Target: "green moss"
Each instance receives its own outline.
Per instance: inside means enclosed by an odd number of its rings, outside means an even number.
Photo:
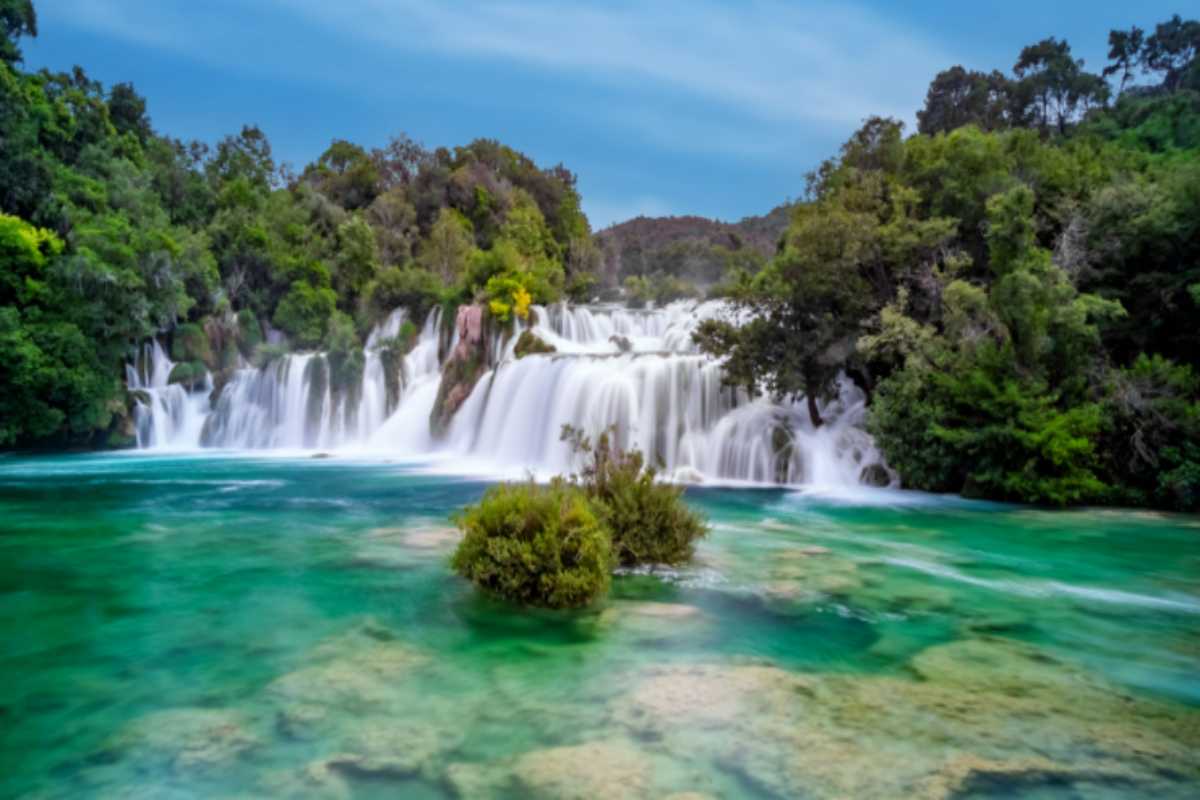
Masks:
[[[190,390],[202,385],[208,372],[206,365],[199,361],[194,361],[175,364],[167,381],[171,384],[179,384]]]
[[[456,572],[490,593],[519,604],[550,608],[572,608],[585,606],[609,589],[613,560],[610,540],[581,491],[560,480],[545,488],[533,483],[492,487],[479,504],[466,508],[455,520],[465,535],[451,561]]]
[[[555,347],[547,343],[531,331],[525,330],[519,337],[514,349],[514,355],[519,359],[527,355],[548,354],[557,352]]]
[[[117,450],[134,448],[137,444],[136,436],[130,435],[120,431],[110,431],[105,440],[105,445],[108,449]]]

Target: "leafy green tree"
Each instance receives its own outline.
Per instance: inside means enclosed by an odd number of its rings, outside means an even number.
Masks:
[[[32,0],[0,0],[0,62],[11,65],[22,60],[22,54],[17,41],[23,36],[37,37],[37,19]]]
[[[368,207],[381,192],[381,179],[378,166],[368,153],[360,147],[344,140],[335,140],[315,163],[306,168],[303,177],[322,193],[346,210],[357,210]]]
[[[355,215],[338,228],[333,285],[344,308],[353,309],[369,282],[374,279],[381,267],[375,235],[368,223],[359,215]]]
[[[310,281],[301,279],[294,282],[278,304],[273,317],[273,323],[287,334],[299,347],[317,348],[326,336],[332,316],[336,310],[337,296],[333,289],[326,285],[314,285]]]
[[[1109,49],[1108,56],[1110,63],[1102,72],[1103,77],[1107,78],[1120,73],[1118,94],[1123,93],[1134,72],[1142,63],[1145,35],[1141,28],[1135,26],[1127,31],[1121,30],[1111,30],[1109,36]]]
[[[1008,125],[1012,91],[1010,81],[996,70],[989,74],[965,69],[961,66],[956,66],[938,74],[928,89],[924,108],[917,113],[919,133],[930,135],[948,132],[967,125],[975,125],[985,131],[998,130]]]
[[[1065,133],[1069,124],[1074,121],[1081,110],[1105,105],[1109,92],[1108,86],[1101,77],[1085,72],[1083,60],[1073,58],[1068,42],[1051,37],[1023,49],[1013,71],[1029,95],[1034,118],[1043,131],[1057,129],[1060,134]]]
[[[445,207],[439,213],[427,238],[420,243],[417,260],[420,265],[438,277],[447,285],[453,285],[462,277],[474,248],[474,240],[472,236],[470,223],[457,212]]]
[[[1195,65],[1200,51],[1200,20],[1183,20],[1177,13],[1169,20],[1156,26],[1154,33],[1146,39],[1142,55],[1142,61],[1147,69],[1164,74],[1162,84],[1167,91],[1174,91],[1182,86],[1185,77]]]
[[[365,211],[365,216],[375,235],[382,264],[390,266],[404,264],[413,257],[416,244],[420,235],[416,209],[410,201],[405,187],[397,187],[381,193]],[[468,245],[473,244],[468,234]]]

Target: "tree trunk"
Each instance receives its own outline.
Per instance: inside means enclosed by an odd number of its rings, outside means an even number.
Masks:
[[[807,408],[814,428],[818,428],[822,426],[823,422],[817,405],[815,387],[809,386],[806,391]]]

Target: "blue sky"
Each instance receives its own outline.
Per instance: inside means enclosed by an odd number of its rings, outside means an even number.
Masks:
[[[888,114],[912,121],[934,73],[957,62],[976,69],[1010,68],[1020,47],[1049,35],[1064,36],[1097,72],[1104,61],[1109,28],[1152,25],[1184,10],[1179,2],[1100,0],[815,3],[798,0],[686,0],[565,2],[561,0],[204,0],[36,0],[41,37],[25,45],[27,66],[65,69],[77,63],[103,82],[132,81],[149,100],[154,127],[168,135],[212,141],[251,122],[267,131],[278,158],[299,167],[318,156],[334,137],[376,147],[400,130],[429,146],[463,144],[477,137],[497,137],[546,165],[561,162],[577,173],[586,209],[595,227],[645,214],[697,214],[732,220],[758,213],[802,192],[805,173],[831,154],[868,114]]]

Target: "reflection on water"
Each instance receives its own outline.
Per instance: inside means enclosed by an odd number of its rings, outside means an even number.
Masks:
[[[456,538],[446,515],[483,492],[483,483],[417,473],[397,465],[209,456],[200,458],[85,457],[0,460],[0,796],[557,797],[1114,797],[1195,797],[1200,789],[1200,522],[1194,517],[1103,511],[1055,513],[894,493],[845,498],[756,490],[695,490],[689,496],[715,524],[694,565],[678,570],[641,570],[619,576],[605,605],[579,613],[520,612],[474,593],[445,567]]]

